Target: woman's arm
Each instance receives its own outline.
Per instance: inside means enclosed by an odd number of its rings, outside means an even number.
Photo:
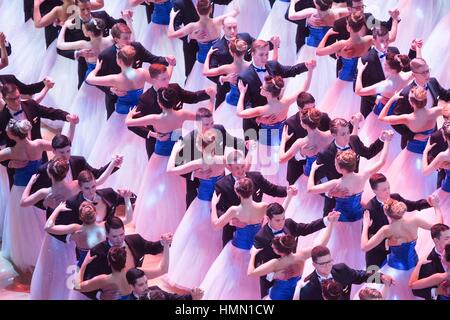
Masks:
[[[97,59],[97,63],[95,69],[90,73],[86,79],[86,82],[92,85],[111,87],[116,87],[117,83],[116,79],[117,75],[115,75],[97,76],[98,71],[101,69],[102,61],[98,60]]]
[[[96,181],[96,185],[99,186],[106,182],[107,178],[108,179],[115,167],[119,167],[122,162],[123,158],[117,155],[115,155],[113,159],[109,164],[107,168]]]
[[[168,272],[169,263],[170,251],[170,243],[164,239],[162,240],[163,244],[163,251],[162,255],[163,255],[158,266],[153,268],[142,268],[142,269],[145,273],[148,279],[153,279],[158,277]]]
[[[290,148],[286,152],[286,145],[287,141],[291,139],[293,135],[288,133],[288,126],[284,125],[283,129],[282,138],[280,145],[279,154],[279,163],[283,164],[290,160],[296,153],[299,147],[299,143],[300,139],[296,140]]]
[[[370,218],[370,214],[367,209],[364,213],[363,224],[363,228],[361,236],[361,250],[367,252],[375,247],[383,241],[390,236],[389,225],[386,225],[379,229],[376,234],[369,239],[368,236],[368,231],[373,221]]]
[[[377,94],[379,90],[381,82],[375,84],[367,87],[363,87],[362,80],[362,75],[367,67],[368,63],[363,63],[361,58],[359,61],[358,69],[358,73],[355,86],[355,93],[360,96],[372,96]]]
[[[284,209],[286,211],[294,195],[297,194],[298,191],[296,187],[292,186],[288,186],[287,189],[287,195],[283,202],[282,206]]]
[[[369,164],[365,170],[361,170],[362,173],[366,176],[370,176],[375,173],[379,171],[383,166],[385,164],[388,154],[389,150],[390,142],[393,136],[393,132],[388,132],[390,133],[386,133],[385,138],[386,136],[381,154],[378,160],[374,161],[373,165],[370,161]]]
[[[67,21],[63,26],[58,36],[57,41],[57,48],[61,50],[74,50],[89,49],[89,42],[82,40],[71,42],[65,42],[65,33],[67,29],[67,23],[71,21]]]
[[[257,255],[251,255],[251,256],[248,267],[247,275],[249,276],[260,277],[268,274],[277,270],[277,265],[279,264],[278,259],[273,259],[269,261],[262,264],[255,268],[254,266],[255,264],[255,256]]]
[[[40,5],[46,0],[35,0],[34,3],[33,14],[33,18],[34,24],[36,28],[41,28],[46,27],[52,24],[52,23],[58,19],[57,13],[59,9],[59,6],[55,7],[48,13],[43,17],[42,16],[40,12]]]
[[[309,17],[317,12],[317,9],[313,8],[307,8],[300,11],[295,11],[295,4],[302,0],[294,0],[296,1],[291,1],[288,13],[288,18],[291,20],[301,20],[309,18]]]
[[[419,275],[420,267],[422,265],[417,265],[413,273],[410,278],[409,285],[411,289],[416,290],[428,288],[436,286],[439,286],[442,282],[446,280],[448,276],[448,272],[441,273],[437,273],[430,276],[422,279],[418,279]]]
[[[104,0],[92,0],[90,1],[91,3],[91,10],[99,10],[103,8],[104,6]]]
[[[211,220],[212,224],[215,228],[219,229],[223,228],[226,224],[230,222],[232,218],[236,217],[237,212],[235,206],[231,206],[221,217],[218,217],[217,212],[217,210],[212,211],[211,214]],[[220,194],[218,198],[219,200],[220,196]]]
[[[55,225],[57,219],[59,215],[62,211],[71,211],[71,209],[68,209],[65,202],[61,202],[53,211],[49,218],[48,218],[44,227],[45,231],[51,234],[58,235],[62,235],[75,233],[80,228],[80,224],[60,225]]]
[[[221,75],[226,75],[227,73],[227,69],[229,69],[229,64],[225,65],[219,66],[215,68],[210,68],[210,64],[211,56],[219,49],[215,48],[216,49],[211,48],[208,52],[203,67],[203,75],[209,77],[213,77]]]
[[[34,174],[28,183],[24,191],[23,191],[20,203],[21,208],[22,207],[27,207],[33,205],[38,202],[44,199],[49,193],[49,188],[43,188],[30,195],[31,189],[33,185],[37,180],[39,176],[38,174]]]
[[[192,22],[186,25],[175,31],[174,26],[174,21],[179,11],[176,12],[172,9],[170,13],[170,20],[168,28],[168,37],[171,38],[181,38],[190,34],[194,29],[196,23]]]
[[[392,27],[390,31],[389,32],[389,43],[391,43],[395,42],[397,36],[398,26],[399,21],[398,18],[399,14],[398,10],[394,10],[393,13],[392,15],[391,13],[392,23]]]
[[[125,124],[129,127],[143,126],[152,125],[160,118],[160,115],[156,115],[154,114],[148,115],[138,118],[132,118],[135,116],[139,114],[141,112],[137,111],[137,107],[133,107],[127,115],[126,119],[125,120]]]
[[[109,276],[104,274],[99,275],[89,280],[83,281],[85,271],[88,264],[94,260],[96,256],[92,257],[90,250],[85,258],[78,274],[78,285],[79,286],[75,285],[74,290],[82,292],[87,292],[97,290],[103,288],[107,283]]]
[[[379,120],[386,122],[392,125],[405,124],[405,125],[409,123],[407,114],[403,115],[392,115],[388,116],[388,112],[393,103],[398,100],[404,98],[400,95],[400,91],[399,91],[393,96],[392,96],[383,108],[379,116]]]
[[[54,84],[50,79],[44,79],[44,81],[45,87],[37,94],[33,96],[33,100],[34,100],[38,103],[36,104],[40,104],[45,97],[49,91],[49,90],[53,88]]]
[[[313,64],[313,66],[308,69],[306,81],[300,86],[299,86],[298,90],[291,95],[291,96],[284,98],[283,99],[283,104],[285,104],[289,106],[293,103],[296,102],[297,98],[300,93],[308,91],[310,87],[312,79],[315,66],[315,64]],[[312,61],[316,62],[313,60],[312,60]]]
[[[436,143],[430,144],[430,139],[428,139],[427,144],[423,153],[422,160],[422,172],[424,175],[428,175],[434,171],[439,169],[439,165],[443,162],[442,160],[446,158],[443,154],[443,152],[439,153],[431,162],[432,163],[428,164],[428,154],[431,149],[436,145]],[[446,152],[448,151],[443,151]]]
[[[330,55],[339,52],[345,45],[345,41],[339,41],[332,44],[328,46],[326,46],[328,39],[331,35],[335,35],[339,33],[337,32],[336,32],[331,28],[327,33],[320,43],[316,51],[317,56],[321,56]]]
[[[133,207],[131,201],[132,192],[130,190],[120,189],[116,191],[124,198],[125,208],[125,216],[124,218],[120,217],[124,225],[125,225],[131,222],[133,218]]]
[[[183,142],[178,140],[175,144],[170,156],[169,159],[167,166],[167,172],[176,174],[181,175],[188,173],[189,173],[200,168],[201,168],[202,162],[201,164],[201,159],[191,161],[187,163],[176,166],[176,159],[178,154],[181,150],[183,147]]]
[[[244,84],[241,79],[238,83],[238,88],[240,92],[240,94],[237,106],[236,111],[237,116],[245,119],[258,117],[264,114],[264,112],[263,111],[267,108],[264,106],[246,109],[244,109],[244,103],[245,97],[248,87],[248,85],[244,85]]]
[[[3,32],[0,32],[0,58],[1,56],[0,65],[0,70],[8,66],[9,62],[8,53],[7,54],[6,43],[6,38]]]
[[[316,161],[312,165],[310,174],[308,178],[307,187],[307,192],[312,193],[320,194],[321,193],[325,193],[333,189],[334,188],[338,185],[338,179],[334,179],[318,185],[315,185],[314,177],[316,172],[318,168],[322,166],[323,165],[318,165]]]

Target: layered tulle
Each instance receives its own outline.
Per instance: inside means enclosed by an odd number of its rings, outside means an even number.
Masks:
[[[320,111],[328,113],[331,119],[338,118],[342,118],[350,121],[351,116],[360,111],[361,98],[354,93],[353,88],[353,82],[336,79],[334,84],[330,87],[323,99],[319,107]]]
[[[233,136],[240,139],[244,139],[243,123],[243,119],[238,117],[236,113],[236,106],[228,103],[225,100],[214,112],[213,116],[214,118],[214,122],[223,125],[227,132]]]

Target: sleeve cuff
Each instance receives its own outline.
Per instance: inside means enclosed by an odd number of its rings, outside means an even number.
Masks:
[[[328,219],[328,217],[324,217],[323,220],[323,224],[324,222],[325,227],[329,227],[328,226],[330,223]]]

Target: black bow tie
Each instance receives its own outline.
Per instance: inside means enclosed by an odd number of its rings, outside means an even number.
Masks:
[[[254,68],[257,73],[264,72],[268,71],[264,68],[259,68],[254,65],[253,66]]]
[[[273,231],[273,235],[276,235],[284,233],[283,229],[282,229],[278,231]]]
[[[345,151],[350,149],[350,146],[342,147],[340,147],[336,145],[336,148],[341,151]]]
[[[17,116],[21,114],[22,112],[23,114],[23,109],[18,111],[14,113],[13,112],[13,116]]]
[[[386,57],[386,54],[382,53],[380,54],[379,55],[380,60],[381,59]]]

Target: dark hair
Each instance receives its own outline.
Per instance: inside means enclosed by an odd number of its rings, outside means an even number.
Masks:
[[[333,279],[327,279],[323,281],[322,280],[321,285],[323,298],[326,300],[340,300],[343,294],[343,285]]]
[[[306,92],[301,92],[297,97],[297,106],[301,109],[303,109],[304,108],[306,104],[310,104],[315,103],[315,99],[310,93]]]
[[[206,108],[202,107],[200,107],[196,112],[196,121],[199,121],[204,118],[212,118],[213,115],[212,114],[210,110]]]
[[[6,127],[6,131],[9,132],[13,135],[21,140],[25,139],[28,135],[29,131],[33,128],[32,127],[31,123],[27,120],[20,120],[10,119]]]
[[[85,27],[87,31],[92,32],[95,37],[99,37],[102,36],[105,28],[105,23],[102,19],[96,18],[92,18],[90,21],[85,24]]]
[[[236,193],[245,199],[246,199],[250,198],[253,194],[253,183],[251,179],[247,178],[240,178],[242,179],[237,180],[234,186]]]
[[[78,182],[78,185],[81,187],[83,183],[87,183],[92,181],[95,180],[95,177],[91,171],[87,170],[84,170],[79,173],[77,178]]]
[[[337,134],[338,130],[338,127],[346,127],[350,128],[350,122],[347,121],[347,120],[340,118],[334,118],[330,123],[330,132],[333,134]]]
[[[438,239],[441,237],[441,233],[446,231],[450,229],[446,224],[439,223],[433,225],[430,230],[432,239]]]
[[[81,4],[90,3],[90,0],[76,0],[75,3],[77,5]]]
[[[285,211],[283,207],[278,203],[277,203],[273,202],[275,203],[270,203],[267,207],[266,212],[266,214],[270,220],[271,219],[275,216],[273,215],[279,215],[284,213]]]
[[[290,235],[285,235],[278,237],[274,237],[272,240],[272,244],[278,252],[288,255],[295,251],[297,243],[295,237],[294,237]]]
[[[447,141],[450,141],[450,120],[446,120],[443,124],[442,127],[442,131],[444,136]]]
[[[163,292],[159,290],[154,290],[150,289],[138,298],[140,299],[138,300],[166,300],[166,297]]]
[[[352,150],[347,150],[343,151],[339,151],[336,156],[336,160],[337,164],[340,168],[345,170],[348,172],[353,172],[356,170],[357,164],[357,157],[356,153]]]
[[[410,69],[410,58],[406,55],[401,54],[397,54],[390,52],[386,54],[386,61],[389,67],[394,70],[398,73],[402,71],[405,71]]]
[[[58,182],[64,180],[69,170],[69,163],[67,160],[63,159],[54,159],[49,162],[48,167],[48,171],[51,176]]]
[[[310,108],[310,109],[301,110],[300,118],[302,123],[312,129],[316,129],[319,126],[322,114],[320,111],[314,108]]]
[[[212,7],[212,2],[211,4],[210,0],[198,0],[197,5],[197,10],[200,16],[201,15],[207,15],[209,14]]]
[[[284,81],[282,77],[280,76],[271,76],[269,75],[265,77],[264,82],[265,86],[264,89],[269,92],[275,97],[279,97],[284,86]]]
[[[93,203],[86,201],[84,201],[80,204],[79,209],[79,217],[81,221],[85,224],[90,225],[94,224],[96,220],[96,208],[93,204]]]
[[[387,180],[386,176],[381,173],[375,173],[370,177],[369,182],[372,189],[373,190],[375,190],[378,186],[378,184],[382,183],[387,181]]]
[[[132,66],[135,60],[136,52],[135,48],[133,46],[127,45],[120,49],[117,54],[117,58],[120,60],[128,67]]]
[[[6,98],[7,95],[16,91],[17,90],[19,90],[15,83],[5,83],[1,88],[1,93],[4,98]]]
[[[330,255],[330,251],[326,246],[322,246],[321,245],[314,247],[311,251],[311,257],[313,262],[317,263],[318,258],[328,255]]]
[[[355,13],[350,15],[347,19],[347,23],[351,30],[356,33],[360,31],[365,24],[365,15],[359,11]]]
[[[158,89],[157,94],[158,102],[166,109],[181,110],[182,108],[182,102],[181,97],[179,92],[173,88],[169,87],[165,88],[162,88]]]
[[[389,34],[389,31],[387,27],[383,25],[381,25],[378,27],[373,29],[373,38],[383,37]]]
[[[251,53],[254,53],[257,49],[261,49],[264,48],[269,47],[269,42],[265,41],[266,40],[256,39],[252,44],[251,49]]]
[[[145,272],[140,269],[136,268],[132,268],[127,271],[126,276],[127,282],[132,286],[134,286],[136,284],[137,280],[145,276]]]
[[[159,75],[164,73],[167,71],[167,67],[164,65],[156,63],[150,65],[148,70],[149,70],[150,77],[153,79],[156,79]]]
[[[123,221],[119,218],[115,216],[113,216],[105,222],[105,229],[107,233],[109,233],[111,229],[125,229]]]
[[[444,253],[445,257],[445,261],[450,262],[450,244],[447,244],[445,247]]]
[[[114,38],[119,39],[122,33],[132,33],[131,29],[124,23],[116,23],[111,29],[111,36]]]
[[[409,97],[410,102],[418,109],[422,109],[426,106],[427,102],[427,91],[423,88],[419,86],[416,86],[412,88],[410,92],[411,92],[412,96]]]
[[[395,220],[397,220],[401,219],[404,213],[406,212],[407,208],[405,204],[402,202],[391,198],[386,201],[385,202],[383,208],[385,213],[391,218]]]
[[[359,293],[359,299],[362,300],[382,300],[383,298],[381,292],[376,289],[372,288],[364,287]]]
[[[248,49],[248,45],[244,40],[238,39],[234,39],[229,42],[229,48],[230,52],[234,54],[239,57],[241,57],[246,53]]]
[[[127,255],[126,249],[122,247],[112,247],[108,250],[107,259],[109,264],[113,270],[118,271],[122,271],[125,267]]]
[[[62,149],[66,147],[71,146],[71,142],[69,138],[66,136],[61,134],[57,134],[57,135],[53,137],[51,144],[52,144],[52,148],[56,150],[57,149]]]
[[[319,8],[320,11],[325,11],[331,8],[333,3],[333,0],[315,0],[316,3]]]

